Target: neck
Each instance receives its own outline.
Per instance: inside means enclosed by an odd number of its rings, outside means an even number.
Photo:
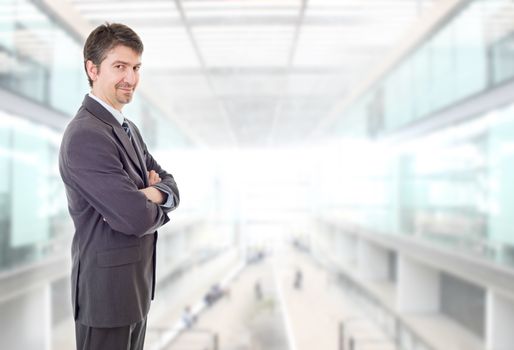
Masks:
[[[99,98],[106,103],[115,109],[121,112],[123,106],[124,105],[118,104],[110,100],[102,94],[95,90],[93,86],[91,93],[95,96]]]

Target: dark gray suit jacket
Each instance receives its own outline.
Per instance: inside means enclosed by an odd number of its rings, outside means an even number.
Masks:
[[[130,122],[134,145],[115,117],[96,101],[86,95],[82,105],[65,130],[60,148],[59,163],[60,172],[66,189],[69,211],[74,223],[75,229],[72,245],[72,298],[75,318],[78,322],[93,327],[115,327],[127,325],[140,321],[147,315],[154,294],[157,229],[170,220],[166,214],[173,209],[166,209],[149,201],[143,193],[137,190],[148,186],[147,171],[155,170],[162,180],[156,187],[166,188],[168,193],[173,193],[176,208],[179,203],[179,193],[173,176],[162,169],[149,152],[136,126]]]

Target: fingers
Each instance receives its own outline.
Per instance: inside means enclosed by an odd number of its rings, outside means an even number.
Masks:
[[[161,182],[161,180],[158,173],[153,170],[149,171],[151,172],[147,172],[149,184],[151,186],[157,183]]]

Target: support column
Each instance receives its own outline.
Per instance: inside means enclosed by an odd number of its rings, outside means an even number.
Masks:
[[[514,333],[512,327],[514,323],[514,300],[490,290],[489,289],[487,296],[486,330],[486,350],[508,350],[512,349],[514,342]]]
[[[0,349],[23,350],[27,349],[36,350],[50,350],[51,338],[51,310],[50,285],[46,285],[33,289],[17,297],[7,300],[0,304]]]
[[[397,298],[396,302],[398,311],[403,312],[437,312],[440,308],[440,275],[437,270],[402,255],[398,255]]]
[[[356,255],[357,239],[352,235],[346,233],[342,233],[341,240],[342,247],[341,248],[341,261],[343,265],[347,267],[355,264],[357,259]]]
[[[389,273],[389,259],[388,250],[377,245],[360,238],[358,242],[357,250],[358,272],[359,276],[364,279],[376,281],[384,281],[388,279]]]

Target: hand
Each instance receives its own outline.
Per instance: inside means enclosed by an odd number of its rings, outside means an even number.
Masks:
[[[152,186],[160,182],[161,182],[161,180],[158,173],[153,170],[149,171],[151,172],[147,172],[148,182],[149,182],[149,186]]]
[[[139,189],[147,198],[149,200],[156,204],[160,205],[164,203],[165,196],[161,191],[154,187],[150,186],[150,187]]]

